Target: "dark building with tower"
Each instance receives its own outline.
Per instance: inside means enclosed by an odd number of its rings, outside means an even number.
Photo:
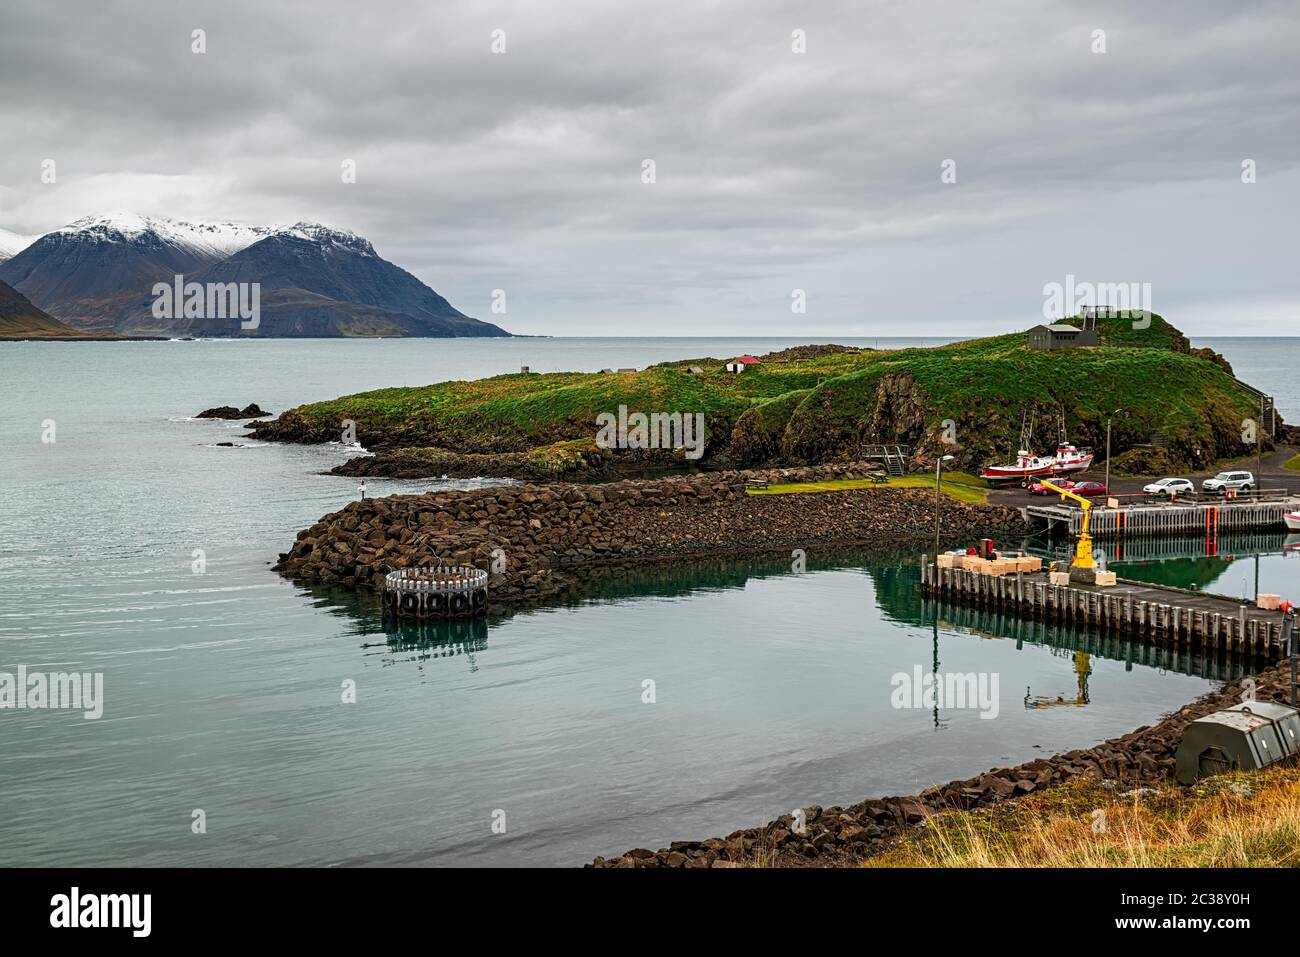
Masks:
[[[1034,326],[1028,332],[1028,343],[1030,348],[1045,350],[1069,348],[1080,346],[1098,346],[1100,342],[1096,327],[1096,315],[1085,315],[1082,319],[1082,328],[1065,323],[1053,323]]]

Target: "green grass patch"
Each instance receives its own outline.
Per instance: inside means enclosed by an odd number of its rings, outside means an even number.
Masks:
[[[765,489],[748,489],[748,494],[757,495],[780,494],[803,494],[857,490],[898,489],[934,489],[933,477],[918,475],[910,475],[899,477],[891,477],[882,483],[871,479],[849,479],[799,483],[772,484]],[[941,492],[948,497],[969,504],[982,504],[988,502],[988,490],[978,478],[964,473],[949,473],[941,483]]]
[[[1300,472],[1300,454],[1297,454],[1284,463],[1283,467],[1288,470]]]

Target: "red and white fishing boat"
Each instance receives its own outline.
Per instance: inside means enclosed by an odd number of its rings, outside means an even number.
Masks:
[[[1089,449],[1078,449],[1073,444],[1061,443],[1056,450],[1052,474],[1066,474],[1085,471],[1093,465],[1094,453]]]
[[[1092,449],[1080,449],[1069,443],[1066,435],[1064,413],[1059,418],[1059,440],[1054,457],[1038,456],[1028,451],[1033,433],[1034,413],[1030,409],[1022,418],[1020,445],[1015,464],[987,466],[979,476],[992,484],[1019,482],[1025,484],[1033,477],[1063,475],[1086,471],[1093,465],[1094,455]]]
[[[1294,531],[1300,531],[1300,510],[1289,512],[1284,514],[1284,521],[1288,529]]]
[[[979,476],[993,484],[1023,482],[1031,477],[1053,475],[1056,464],[1055,458],[1037,456],[1026,450],[1022,449],[1017,452],[1017,460],[1015,464],[986,466]]]

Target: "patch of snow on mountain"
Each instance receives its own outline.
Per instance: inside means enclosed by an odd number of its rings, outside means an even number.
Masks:
[[[199,257],[214,261],[223,259],[274,233],[274,228],[223,222],[188,222],[121,212],[113,212],[79,219],[55,232],[97,242],[161,243],[185,250]]]
[[[363,255],[375,256],[375,252],[369,241],[348,230],[343,230],[316,223],[299,222],[291,226],[279,228],[276,232],[312,241],[325,246],[341,246]]]
[[[252,226],[228,222],[194,222],[139,215],[127,212],[111,212],[81,218],[49,234],[74,237],[81,241],[110,243],[121,242],[149,245],[160,243],[184,250],[200,258],[215,262],[226,258],[270,236],[286,235],[314,242],[326,248],[340,247],[365,256],[377,256],[369,241],[350,231],[303,221],[290,225]],[[22,248],[38,237],[15,237],[25,240]],[[4,243],[3,231],[0,231],[0,249]]]
[[[8,260],[41,237],[38,235],[22,235],[0,228],[0,262]]]

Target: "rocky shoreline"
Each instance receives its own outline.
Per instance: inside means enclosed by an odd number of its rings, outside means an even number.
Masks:
[[[592,440],[565,442],[526,452],[466,453],[431,447],[408,447],[379,450],[370,455],[355,457],[330,470],[330,474],[358,477],[376,477],[402,479],[496,477],[538,482],[611,480],[620,477],[638,477],[654,470],[687,472],[672,457],[634,450],[600,449]]]
[[[872,469],[867,463],[799,468],[709,473],[681,477],[629,480],[599,485],[564,483],[517,485],[468,491],[445,491],[356,501],[300,532],[291,550],[281,555],[275,569],[287,576],[309,582],[378,590],[387,571],[442,561],[473,565],[490,572],[489,601],[493,608],[551,600],[580,590],[590,572],[722,555],[735,556],[913,540],[923,552],[933,520],[933,494],[923,490],[886,489],[782,495],[748,495],[748,481],[786,482],[861,477]],[[1022,536],[1027,528],[1019,510],[991,505],[971,505],[944,498],[944,532],[956,541],[987,535],[1003,539]]]
[[[598,857],[587,867],[715,867],[762,866],[818,867],[855,866],[863,859],[895,847],[932,816],[950,810],[972,810],[1012,801],[1026,794],[1058,787],[1079,776],[1114,782],[1117,788],[1128,790],[1173,777],[1176,751],[1186,726],[1194,719],[1243,701],[1242,678],[1187,705],[1157,723],[1091,747],[1035,760],[1010,768],[996,768],[978,776],[933,787],[913,796],[873,798],[848,807],[806,807],[804,833],[798,834],[793,816],[788,813],[760,827],[742,829],[720,838],[676,841],[658,851],[640,847],[613,858]],[[1283,661],[1254,676],[1257,699],[1289,702],[1289,663]]]

